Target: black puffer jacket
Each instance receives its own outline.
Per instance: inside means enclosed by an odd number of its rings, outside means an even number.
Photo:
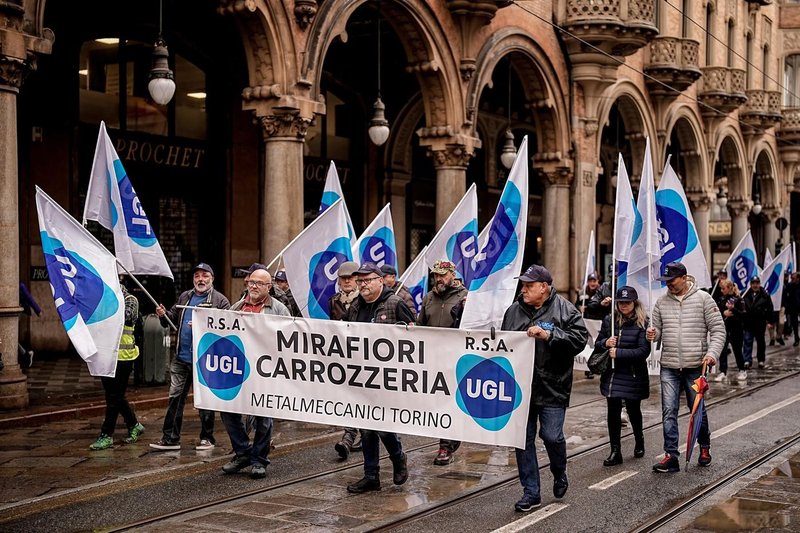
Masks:
[[[525,331],[536,324],[551,333],[548,341],[536,340],[532,398],[532,404],[538,406],[568,407],[571,392],[573,373],[574,357],[583,350],[587,343],[588,333],[582,317],[573,304],[557,294],[553,287],[550,295],[539,310],[524,303],[520,297],[506,310],[501,330],[512,331]]]
[[[641,400],[649,397],[649,381],[648,370],[646,360],[651,352],[651,344],[646,339],[646,328],[637,327],[635,320],[629,320],[623,324],[620,330],[618,326],[614,329],[618,339],[614,368],[609,368],[601,377],[600,386],[601,392],[605,397],[635,400]],[[607,316],[603,321],[600,332],[595,344],[595,351],[602,351],[607,349],[606,344],[607,339],[611,337],[610,324],[611,316]]]

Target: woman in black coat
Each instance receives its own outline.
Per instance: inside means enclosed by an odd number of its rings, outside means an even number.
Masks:
[[[646,360],[650,353],[651,347],[645,336],[647,325],[647,317],[634,288],[629,286],[623,286],[616,291],[616,311],[604,319],[595,346],[595,351],[608,350],[612,363],[607,371],[602,374],[600,384],[601,393],[607,398],[608,413],[607,420],[611,449],[611,453],[604,463],[605,467],[623,463],[621,451],[621,412],[624,402],[635,436],[634,457],[643,457],[645,452],[644,448],[643,425],[640,401],[649,397],[649,378]],[[613,337],[611,333],[611,317],[615,320]]]

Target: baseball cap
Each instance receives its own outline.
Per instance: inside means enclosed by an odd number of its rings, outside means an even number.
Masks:
[[[621,302],[632,302],[638,300],[638,294],[634,287],[628,286],[623,286],[618,289],[616,295],[616,301]]]
[[[375,274],[381,277],[384,275],[380,268],[374,263],[370,262],[366,262],[361,265],[353,274]]]
[[[238,273],[244,275],[248,275],[252,273],[257,270],[267,270],[266,265],[259,263],[253,263],[246,269],[238,269]]]
[[[761,283],[761,280],[759,276],[754,276],[750,279],[750,283],[756,282]]]
[[[587,280],[597,280],[599,279],[597,273],[593,272],[588,275]]]
[[[384,275],[396,275],[397,273],[396,269],[391,265],[387,264],[385,264],[380,267],[380,269]]]
[[[524,273],[516,278],[524,282],[542,282],[552,284],[552,277],[549,271],[544,266],[533,264]]]
[[[359,267],[358,263],[351,261],[346,261],[341,264],[337,272],[338,277],[348,277],[353,275]]]
[[[456,269],[455,265],[453,262],[445,260],[440,260],[435,262],[431,270],[432,273],[442,275],[446,274],[450,272],[454,273]]]
[[[214,276],[214,272],[211,266],[206,263],[201,262],[193,268],[192,273],[193,273],[199,270],[202,270],[207,272]]]
[[[285,270],[279,270],[279,271],[275,273],[274,279],[277,281],[288,281],[288,279]]]
[[[669,281],[676,278],[687,275],[687,271],[685,266],[679,262],[671,262],[666,265],[663,272],[663,275],[657,278],[658,280],[663,281]]]

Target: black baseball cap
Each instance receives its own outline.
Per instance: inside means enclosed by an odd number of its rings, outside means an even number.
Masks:
[[[599,279],[597,273],[593,272],[588,275],[587,280],[597,280]]]
[[[750,279],[750,283],[756,282],[761,283],[761,280],[759,276],[754,276]]]
[[[383,278],[384,273],[382,272],[381,268],[377,266],[377,264],[370,262],[366,262],[361,265],[358,270],[353,273],[362,275],[367,274],[375,274]]]
[[[389,264],[385,264],[380,267],[381,272],[382,271],[383,275],[396,275],[397,273],[396,269],[391,265]]]
[[[635,288],[628,286],[623,286],[618,289],[616,295],[615,300],[619,302],[633,302],[638,300],[638,294]]]
[[[533,264],[523,274],[517,277],[520,281],[527,282],[542,282],[552,284],[552,277],[549,271],[544,266]]]
[[[673,279],[687,275],[687,271],[685,266],[679,262],[672,262],[667,264],[664,268],[663,274],[659,277],[657,279],[661,281],[669,281]]]
[[[212,268],[209,264],[201,262],[193,268],[192,273],[194,274],[196,271],[201,270],[205,271],[209,273],[213,276],[214,276],[214,272]]]
[[[259,263],[253,263],[246,269],[238,269],[238,273],[241,275],[248,275],[252,273],[257,270],[267,270],[266,265]]]
[[[288,279],[285,270],[280,270],[275,274],[274,279],[277,281],[288,281]]]

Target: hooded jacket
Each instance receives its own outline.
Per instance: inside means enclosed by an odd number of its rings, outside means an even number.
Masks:
[[[711,295],[699,289],[693,276],[688,276],[689,289],[681,300],[669,292],[658,299],[653,309],[652,325],[656,330],[656,341],[661,340],[662,344],[661,364],[663,368],[679,369],[700,367],[705,354],[717,360],[726,341],[726,329],[718,307]]]
[[[549,332],[551,336],[546,340],[535,339],[535,354],[532,393],[532,404],[537,406],[564,407],[569,406],[573,375],[574,357],[585,348],[588,338],[588,332],[581,315],[573,304],[557,294],[556,289],[551,287],[550,295],[539,309],[527,304],[520,297],[506,310],[501,329],[508,331],[525,331],[536,324]]]

